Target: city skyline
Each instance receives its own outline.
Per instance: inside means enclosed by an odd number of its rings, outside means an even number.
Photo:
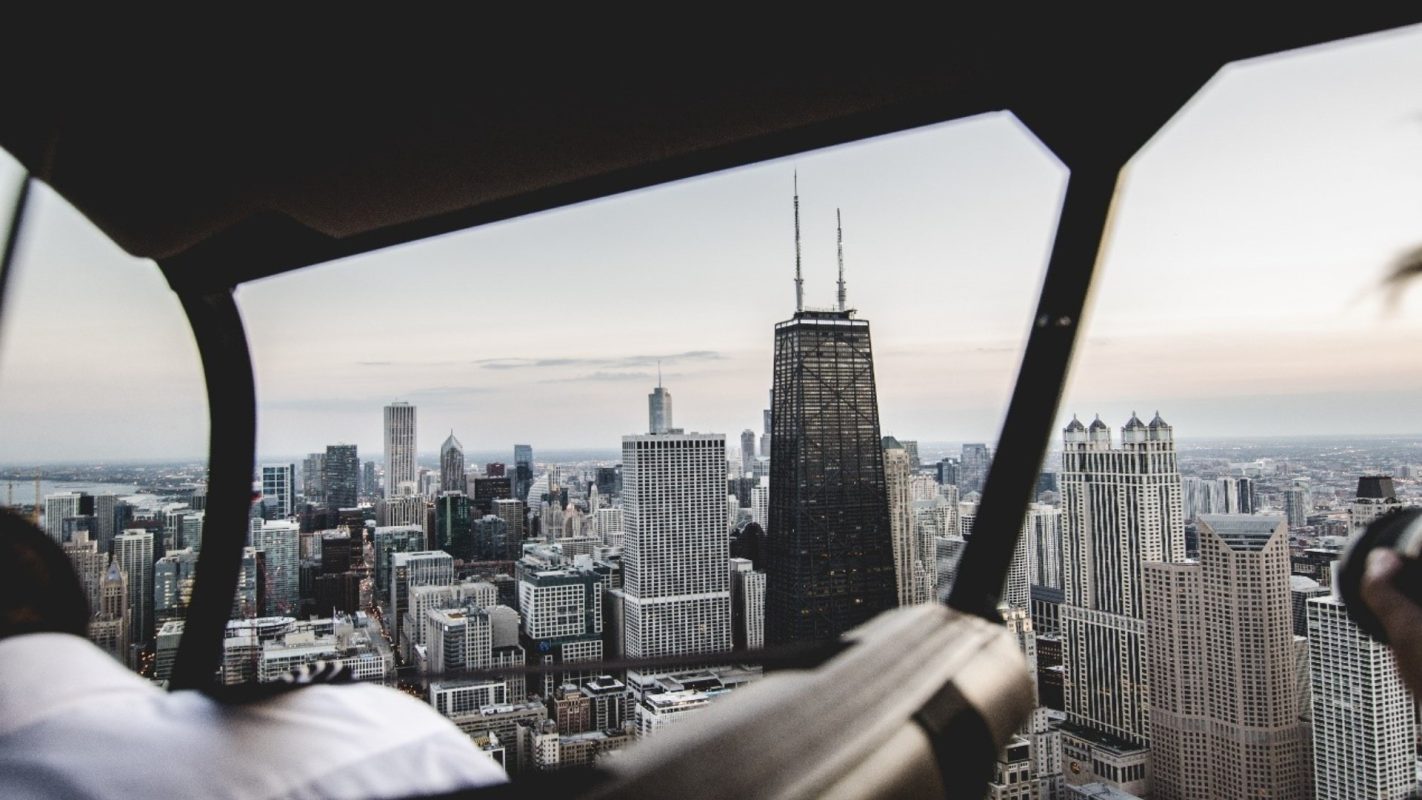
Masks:
[[[1166,408],[1147,423],[1132,413],[1115,443],[1105,420],[1065,427],[1060,472],[1037,485],[1052,487],[1029,511],[1008,575],[1002,615],[1037,684],[1037,707],[999,758],[990,797],[1013,797],[1036,785],[1045,797],[1110,785],[1150,797],[1204,797],[1266,792],[1302,798],[1311,773],[1329,796],[1373,796],[1376,779],[1401,786],[1412,775],[1412,705],[1385,649],[1356,630],[1326,588],[1345,533],[1390,510],[1422,502],[1422,443],[1208,451],[1182,468]],[[371,480],[353,508],[331,509],[329,480],[288,519],[253,519],[220,675],[222,682],[271,681],[316,659],[351,659],[355,679],[394,685],[422,698],[477,742],[496,732],[511,773],[586,764],[695,714],[762,674],[756,666],[694,667],[698,655],[769,638],[768,587],[774,540],[747,525],[765,504],[734,495],[727,481],[741,465],[726,450],[724,433],[682,434],[650,403],[647,428],[668,432],[624,435],[623,471],[553,459],[532,469],[536,486],[564,485],[568,501],[530,505],[543,532],[526,540],[510,520],[525,521],[521,502],[470,527],[450,516],[482,490],[443,492],[431,472],[412,494],[384,500]],[[89,637],[101,649],[154,681],[170,678],[204,529],[203,492],[187,481],[165,496],[46,495],[45,522],[100,602]],[[922,442],[873,437],[892,509],[936,550],[936,583],[949,587],[957,570],[946,547],[975,533],[977,473],[989,454],[969,446],[955,469],[908,462]],[[855,414],[873,397],[823,377],[863,375],[868,358],[867,322],[829,311],[799,314],[779,330],[822,386],[789,392],[795,370],[778,370],[776,396],[852,396]],[[526,664],[535,658],[568,666],[534,684],[521,677],[464,680],[463,670]],[[824,447],[837,426],[777,424],[773,461],[802,459],[810,477],[821,459],[785,449],[782,436],[802,428]],[[685,656],[687,667],[605,674],[597,661],[618,656]],[[1378,702],[1362,716],[1328,694],[1347,697],[1360,668]],[[102,540],[90,538],[110,508],[120,529],[108,571]],[[277,496],[300,485],[284,462],[269,467]],[[1312,489],[1295,526],[1282,515],[1301,484]],[[490,522],[520,548],[482,551]],[[832,467],[847,473],[857,460],[843,443],[826,449],[849,456]],[[904,577],[919,571],[900,557],[891,570]],[[1368,464],[1387,464],[1397,478],[1379,478]],[[533,451],[521,445],[514,462],[532,463]],[[425,513],[394,517],[409,501]],[[841,331],[788,331],[815,323]],[[1142,694],[1149,693],[1150,729],[1146,730]],[[906,594],[900,581],[898,603],[923,602]],[[597,713],[613,727],[592,728]],[[516,719],[535,726],[519,736]],[[325,473],[339,460],[328,449]]]
[[[245,286],[238,292],[258,369],[261,453],[310,452],[342,438],[373,452],[381,436],[366,410],[396,397],[426,408],[432,421],[416,449],[430,453],[451,426],[470,444],[499,439],[610,447],[638,419],[626,399],[652,380],[658,359],[679,390],[680,412],[721,433],[755,426],[771,354],[759,334],[792,296],[789,183],[798,167],[803,198],[807,304],[828,305],[834,295],[833,210],[844,208],[846,278],[857,301],[877,319],[884,430],[928,440],[995,440],[1032,309],[1066,171],[1011,115],[993,114],[797,156],[458,233]],[[1176,422],[1202,436],[1309,433],[1372,434],[1422,431],[1422,378],[1396,368],[1396,345],[1422,330],[1416,286],[1394,317],[1384,316],[1378,285],[1389,261],[1422,238],[1414,190],[1422,176],[1415,103],[1402,76],[1422,69],[1422,28],[1230,66],[1131,163],[1066,402],[1081,409],[1126,394],[1124,385],[1147,376],[1152,392],[1140,404],[1170,406]],[[197,355],[177,306],[152,265],[122,255],[42,186],[19,254],[0,372],[0,462],[62,458],[187,457],[206,451],[206,411]],[[361,322],[335,327],[313,308],[375,309],[409,321],[396,331]],[[96,396],[77,388],[95,384],[136,389]]]

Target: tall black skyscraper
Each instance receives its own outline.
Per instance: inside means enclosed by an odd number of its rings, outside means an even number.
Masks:
[[[436,502],[436,528],[434,542],[436,548],[441,549],[458,559],[469,560],[473,558],[474,544],[473,539],[474,507],[468,496],[461,492],[442,493]]]
[[[770,502],[765,554],[767,576],[766,644],[833,637],[897,605],[897,589],[868,321],[853,318],[855,312],[845,308],[842,257],[837,310],[803,310],[799,260],[797,195],[796,199],[797,311],[792,319],[776,325],[772,409]]]
[[[605,498],[610,498],[619,492],[620,484],[619,467],[597,467],[596,472],[596,485],[599,495]]]
[[[513,489],[515,499],[525,501],[533,480],[533,454],[531,445],[515,444],[515,465]]]
[[[357,445],[327,445],[322,476],[326,499],[326,507],[330,509],[352,508],[357,505],[357,495],[361,466],[357,453]]]

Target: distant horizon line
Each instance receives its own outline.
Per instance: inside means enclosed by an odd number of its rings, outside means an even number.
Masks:
[[[74,458],[0,462],[0,470],[10,470],[49,466],[53,467],[146,466],[199,465],[207,460],[205,456],[182,456],[127,458]],[[1217,435],[1175,435],[1174,440],[1179,443],[1195,444],[1200,443],[1347,440],[1381,440],[1411,438],[1422,438],[1422,432],[1403,433],[1331,434],[1260,434],[1245,436]],[[620,452],[620,447],[568,447],[550,446],[541,448],[534,444],[535,462],[540,451],[558,454],[606,454]],[[915,441],[922,448],[948,445],[987,444],[995,447],[996,441],[980,438],[921,440],[896,437],[901,441]],[[307,451],[295,456],[281,455],[259,457],[253,465],[276,463],[287,461],[298,462],[313,451]],[[437,463],[439,458],[439,450],[417,452],[417,458],[425,458]],[[465,453],[483,455],[500,452],[486,449],[464,449]],[[509,446],[509,458],[502,463],[512,463],[512,445]],[[369,451],[374,455],[384,456],[383,451]],[[1054,449],[1054,445],[1049,444],[1048,451]]]

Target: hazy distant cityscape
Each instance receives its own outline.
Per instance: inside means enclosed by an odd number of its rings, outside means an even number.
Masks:
[[[686,433],[673,422],[671,387],[656,387],[648,397],[648,431],[624,436],[621,450],[466,449],[451,430],[439,455],[414,453],[419,410],[406,402],[386,405],[383,453],[340,444],[293,459],[264,459],[255,475],[252,523],[218,679],[227,684],[270,680],[321,661],[339,661],[359,679],[398,686],[444,713],[513,774],[591,763],[685,718],[760,676],[756,649],[836,635],[892,606],[936,601],[950,589],[993,455],[987,443],[923,443],[848,423],[856,414],[808,411],[790,401],[807,374],[802,360],[777,367],[782,399],[739,435]],[[1046,460],[999,608],[1036,677],[1037,710],[999,759],[989,796],[997,798],[1245,796],[1268,789],[1276,797],[1384,796],[1412,785],[1418,741],[1414,710],[1385,649],[1358,633],[1330,594],[1330,567],[1343,545],[1377,515],[1422,502],[1422,437],[1325,437],[1179,441],[1160,414],[1106,422],[1083,415],[1068,424]],[[91,595],[91,640],[160,683],[170,674],[202,546],[205,465],[147,463],[6,468],[0,472],[10,506],[35,517],[68,551]],[[792,439],[851,441],[874,472],[841,480],[861,493],[822,519],[877,538],[879,556],[845,592],[869,603],[820,606],[817,625],[800,630],[785,621],[816,600],[798,593],[810,580],[780,542],[799,534],[809,547],[831,547],[792,516],[801,494],[777,490],[778,460],[808,459],[810,484],[837,470]],[[856,344],[826,320],[851,314],[811,311],[781,334],[833,361]],[[709,666],[673,671],[601,670],[596,663],[618,658],[727,653]],[[1266,698],[1267,719],[1211,699],[1229,687]],[[491,676],[487,671],[538,661],[568,668],[544,676]],[[832,394],[842,412],[875,404],[870,384]],[[1207,606],[1230,611],[1228,625],[1198,614]],[[38,475],[43,504],[29,504]]]

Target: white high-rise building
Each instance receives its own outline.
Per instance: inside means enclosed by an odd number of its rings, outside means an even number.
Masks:
[[[139,529],[126,530],[114,538],[114,558],[120,569],[125,575],[128,594],[130,643],[140,645],[153,636],[154,616],[153,611],[154,589],[154,537],[151,532]]]
[[[1030,607],[1030,589],[1035,568],[1034,529],[1042,519],[1050,519],[1055,510],[1035,503],[1030,505],[1017,539],[1013,556],[1001,595],[1001,602],[1013,608],[1026,609]]]
[[[727,568],[729,541],[726,504],[725,435],[668,433],[624,436],[622,441],[624,533],[622,564],[624,580],[624,654],[630,658],[641,658],[724,651],[731,647],[729,578]]]
[[[932,566],[932,558],[917,530],[911,498],[910,483],[910,459],[906,450],[892,437],[884,437],[884,459],[885,481],[889,507],[890,527],[898,594],[898,604],[902,606],[926,603],[932,599],[935,570]]]
[[[409,589],[416,586],[448,586],[454,583],[453,556],[443,551],[409,551],[391,553],[389,571],[389,602],[386,614],[387,628],[395,645],[402,648],[403,617],[410,607]]]
[[[1034,503],[1029,506],[1025,536],[1031,543],[1032,555],[1032,584],[1058,589],[1062,589],[1062,519],[1060,509],[1054,506]]]
[[[733,627],[733,644],[738,649],[758,649],[764,647],[765,609],[765,591],[766,575],[764,571],[754,570],[753,562],[743,558],[731,558],[729,561]]]
[[[621,547],[623,535],[623,513],[621,507],[606,507],[597,509],[595,517],[597,532],[604,545]]]
[[[436,608],[427,610],[422,620],[422,637],[428,648],[428,670],[435,674],[462,669],[486,668],[492,664],[492,633],[490,617],[486,609],[471,605],[454,609]]]
[[[768,478],[761,478],[757,484],[751,488],[751,502],[752,518],[763,530],[767,530],[768,522],[769,491]]]
[[[1122,446],[1113,448],[1109,429],[1098,417],[1088,429],[1075,419],[1065,428],[1060,481],[1062,501],[1064,596],[1061,613],[1065,703],[1068,721],[1064,729],[1063,749],[1078,768],[1068,771],[1067,782],[1077,786],[1099,780],[1136,793],[1145,788],[1149,733],[1149,691],[1146,667],[1142,567],[1146,562],[1178,562],[1185,558],[1182,491],[1171,427],[1157,414],[1148,426],[1133,414],[1122,430]]]
[[[1334,595],[1307,600],[1308,632],[1312,703],[1314,785],[1316,797],[1345,800],[1356,798],[1404,798],[1415,789],[1414,762],[1415,730],[1413,701],[1400,677],[1389,648],[1360,631],[1349,618],[1344,604]]]
[[[385,498],[390,499],[402,494],[401,483],[413,483],[417,480],[416,467],[416,408],[409,403],[398,401],[384,407],[384,455],[385,461],[384,484]]]
[[[295,486],[295,464],[263,464],[261,468],[262,493],[267,519],[285,519],[293,515]]]
[[[1307,800],[1313,796],[1309,725],[1300,715],[1301,693],[1292,624],[1288,527],[1283,517],[1244,515],[1201,515],[1199,562],[1153,563],[1143,566],[1151,705],[1152,797],[1164,800],[1206,800],[1225,797],[1269,797],[1284,800]]]
[[[268,616],[293,614],[297,611],[300,600],[300,526],[295,522],[281,521],[254,521],[252,533],[253,547],[264,552],[265,568],[266,606],[263,613]]]
[[[56,542],[63,542],[63,522],[65,518],[79,515],[81,494],[74,492],[64,492],[45,496],[44,501],[45,508],[44,517],[45,532]]]
[[[377,522],[382,527],[402,526],[423,526],[426,521],[426,499],[421,495],[410,493],[397,496],[379,501],[377,505]]]

